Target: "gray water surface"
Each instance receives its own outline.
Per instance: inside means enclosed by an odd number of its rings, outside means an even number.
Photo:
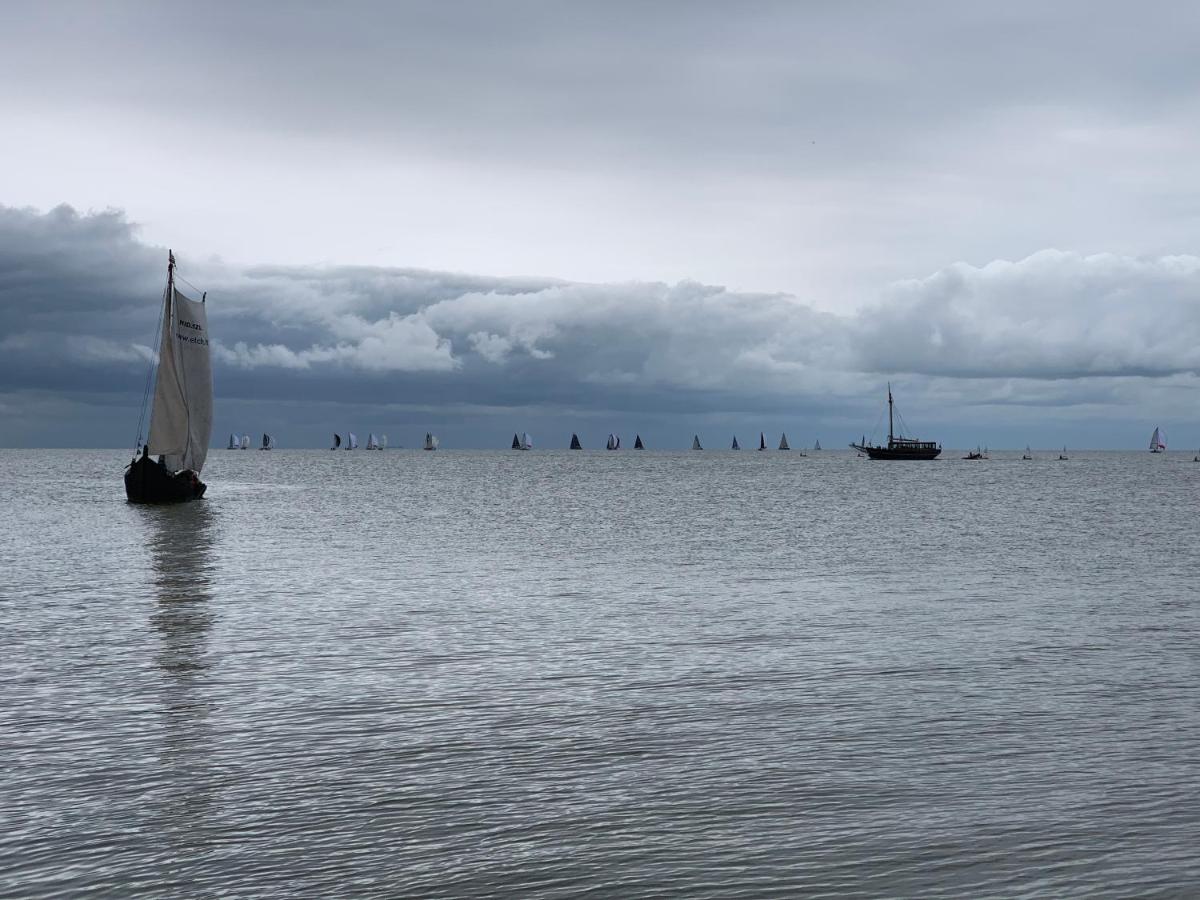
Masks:
[[[0,896],[42,896],[765,897],[1189,896],[1200,890],[1200,535],[1196,526],[1200,465],[1181,455],[1075,453],[1069,462],[996,454],[987,462],[873,463],[848,453],[348,452],[215,450],[209,457],[207,500],[169,509],[126,505],[119,477],[128,454],[110,451],[0,451],[0,764]]]

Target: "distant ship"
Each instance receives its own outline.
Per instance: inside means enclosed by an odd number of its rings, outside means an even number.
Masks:
[[[820,451],[821,447],[819,439],[815,442],[813,449],[815,451]]]
[[[740,445],[735,434],[732,441],[731,450],[740,450]]]
[[[1156,426],[1151,437],[1149,449],[1151,453],[1159,453],[1163,452],[1167,449],[1165,441],[1165,434],[1161,432],[1160,428]]]
[[[570,449],[575,450],[581,450],[582,446],[580,441],[576,433],[573,433],[571,437]]]
[[[778,449],[782,451],[787,451],[791,449],[786,436],[786,433],[783,433],[780,441]]]
[[[231,433],[230,435],[227,449],[231,450],[240,449],[241,443],[241,437],[235,433]]]
[[[1065,461],[1069,459],[1067,455],[1067,448],[1065,444],[1061,453],[1058,458],[1061,461]]]
[[[644,449],[644,445],[640,436],[641,435],[636,435],[635,438],[634,449],[639,450]]]
[[[765,434],[762,432],[760,432],[760,443],[758,449],[760,451],[766,451],[767,447],[765,441]]]
[[[439,443],[439,439],[431,433],[426,433],[423,449],[427,451],[433,451],[438,449]]]
[[[1031,460],[1033,459],[1030,446],[1028,444],[1025,449],[1025,453],[1022,458],[1024,460]]]
[[[264,433],[262,437],[262,443],[261,450],[273,450],[275,447],[275,443],[273,437],[267,433]]]
[[[933,460],[942,452],[940,444],[895,435],[894,426],[894,403],[889,383],[888,388],[888,401],[889,429],[887,446],[869,445],[864,438],[859,444],[850,443],[851,447],[875,460]]]
[[[703,449],[698,435],[694,435],[691,450],[701,450]]]
[[[620,437],[610,432],[606,444],[606,450],[620,450]]]

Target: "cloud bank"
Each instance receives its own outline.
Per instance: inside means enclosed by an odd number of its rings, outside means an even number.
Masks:
[[[875,420],[884,381],[902,382],[907,410],[932,423],[995,418],[1036,423],[1048,416],[1098,419],[1144,412],[1189,416],[1200,363],[1200,256],[1141,258],[1044,250],[1022,259],[974,266],[956,262],[924,277],[893,284],[873,303],[852,314],[830,314],[793,295],[741,292],[695,282],[591,284],[540,278],[491,277],[384,267],[229,266],[215,259],[192,259],[178,247],[181,275],[208,293],[219,407],[337,404],[442,416],[453,410],[463,434],[490,446],[492,426],[472,426],[519,411],[540,421],[601,416],[663,421],[687,417],[736,423],[751,417],[806,419],[856,431]],[[82,214],[63,206],[48,212],[0,207],[0,396],[9,412],[22,408],[22,434],[29,434],[38,396],[125,404],[140,398],[164,275],[166,250],[141,243],[135,227],[118,211]]]

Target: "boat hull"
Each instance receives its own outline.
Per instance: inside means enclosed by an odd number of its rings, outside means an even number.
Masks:
[[[866,455],[873,460],[934,460],[941,454],[941,448],[882,447],[866,445],[856,445],[852,444],[851,447]]]
[[[200,498],[205,494],[206,486],[190,469],[172,474],[164,467],[144,454],[127,467],[124,478],[128,502],[138,504],[165,504],[186,502]]]

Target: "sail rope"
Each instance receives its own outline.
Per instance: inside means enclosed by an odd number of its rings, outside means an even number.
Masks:
[[[164,287],[163,299],[153,341],[153,353],[148,365],[137,429],[137,434],[134,451],[135,455],[142,445],[143,429],[153,377],[158,361],[160,351],[164,317],[166,313],[168,287]]]

